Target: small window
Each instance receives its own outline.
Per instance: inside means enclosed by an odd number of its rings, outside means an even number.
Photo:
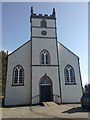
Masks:
[[[45,27],[43,28],[47,27],[47,23],[46,20],[42,19],[44,20],[41,20],[41,27]]]
[[[40,57],[40,61],[41,65],[49,65],[50,63],[50,57],[49,53],[45,50],[41,52]]]
[[[75,79],[75,75],[73,67],[69,65],[68,64],[65,68],[65,84],[76,84]]]
[[[14,68],[13,73],[13,85],[23,85],[24,83],[24,70],[22,66],[18,65]]]

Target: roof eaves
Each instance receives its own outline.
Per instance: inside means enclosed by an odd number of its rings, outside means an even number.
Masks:
[[[26,44],[32,40],[28,40],[27,42],[23,44],[15,50],[9,54],[7,55],[9,56],[15,52]]]
[[[74,53],[62,44],[58,41],[56,41],[60,44],[66,49],[74,55],[79,59],[79,57]]]

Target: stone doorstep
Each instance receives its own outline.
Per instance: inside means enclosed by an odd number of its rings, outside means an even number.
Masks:
[[[54,102],[43,102],[44,106],[59,106]]]

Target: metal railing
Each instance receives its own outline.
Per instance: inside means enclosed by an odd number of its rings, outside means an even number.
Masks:
[[[60,96],[56,94],[53,94],[53,101],[57,103],[60,103]]]
[[[36,104],[40,103],[40,95],[35,95],[37,96],[33,96],[32,99],[32,103]],[[51,100],[57,103],[60,103],[60,96],[56,94],[53,94],[53,99]]]
[[[32,97],[32,102],[35,104],[40,103],[40,95],[37,95]]]

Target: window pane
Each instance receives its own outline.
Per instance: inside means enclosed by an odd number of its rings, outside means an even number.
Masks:
[[[15,77],[14,79],[14,83],[17,84],[18,82],[18,77]]]
[[[22,67],[19,71],[19,83],[23,83],[23,72]]]
[[[66,69],[66,82],[69,82],[69,72],[67,68]]]
[[[43,61],[42,59],[41,64],[44,64],[44,60]]]
[[[44,54],[42,52],[41,59],[44,60]]]
[[[14,84],[17,84],[18,82],[18,69],[16,68],[14,72],[15,72],[14,75]]]
[[[22,67],[19,71],[19,76],[22,76],[23,74],[23,72]]]
[[[46,55],[46,64],[49,64],[49,58],[47,52]]]
[[[51,81],[47,79],[46,80],[46,84],[51,84]]]
[[[48,61],[48,54],[46,52],[46,61]]]
[[[45,80],[41,80],[41,83],[39,84],[45,84]]]
[[[40,85],[44,85],[45,83],[45,85],[49,84],[50,86],[51,82],[47,77],[46,79],[46,77],[42,79],[40,83]]]
[[[47,66],[49,63],[49,61],[47,59],[46,62]]]
[[[41,64],[44,64],[44,54],[42,52],[41,57]]]
[[[74,80],[74,73],[72,68],[71,67],[70,71],[71,83],[72,83],[76,82]]]

